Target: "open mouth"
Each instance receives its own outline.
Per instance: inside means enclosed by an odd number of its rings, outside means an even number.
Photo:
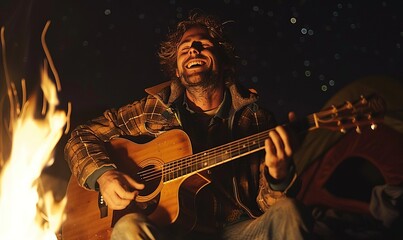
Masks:
[[[206,62],[201,60],[193,60],[189,61],[186,65],[186,68],[189,69],[203,66],[207,63]]]

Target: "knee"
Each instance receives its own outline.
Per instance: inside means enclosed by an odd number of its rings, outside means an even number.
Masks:
[[[262,216],[265,216],[265,220],[269,223],[269,229],[268,227],[269,235],[273,237],[269,239],[277,239],[272,236],[283,236],[283,238],[285,233],[292,239],[309,239],[312,228],[312,219],[311,215],[306,207],[300,202],[294,199],[288,198],[284,198],[271,206],[269,210]]]
[[[149,232],[150,225],[145,217],[142,215],[134,213],[130,213],[130,214],[125,215],[118,220],[114,226],[111,235],[111,240],[115,240],[119,239],[126,240],[142,239],[144,238],[139,238],[139,236],[149,235],[146,233]]]
[[[295,199],[291,198],[283,198],[271,206],[270,207],[270,211],[275,212],[280,212],[284,213],[288,212],[290,213],[299,211],[301,207],[300,207],[298,202]]]
[[[295,199],[291,198],[285,198],[279,201],[278,201],[270,207],[269,211],[270,218],[278,218],[283,219],[285,220],[289,218],[294,218],[292,219],[297,220],[299,219],[302,221],[310,221],[311,215],[306,207],[300,202]]]

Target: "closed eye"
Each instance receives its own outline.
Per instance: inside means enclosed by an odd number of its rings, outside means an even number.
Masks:
[[[188,52],[190,48],[191,47],[185,47],[181,49],[181,52]]]

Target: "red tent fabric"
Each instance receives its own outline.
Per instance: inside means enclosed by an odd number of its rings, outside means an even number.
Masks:
[[[369,214],[369,199],[373,186],[382,184],[399,185],[403,186],[403,97],[403,84],[399,81],[381,76],[357,80],[340,91],[325,104],[324,109],[332,105],[337,105],[351,99],[358,99],[360,95],[379,94],[385,101],[388,108],[383,121],[376,130],[372,130],[368,127],[361,127],[361,134],[357,133],[352,129],[344,134],[323,129],[314,130],[306,135],[300,149],[295,155],[295,162],[302,181],[302,188],[298,197],[308,205],[318,205],[343,210]]]

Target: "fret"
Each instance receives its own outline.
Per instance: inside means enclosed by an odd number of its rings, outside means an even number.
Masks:
[[[185,174],[193,173],[192,172],[192,163],[191,159],[187,159],[183,162],[185,162],[185,171],[186,169]]]
[[[222,151],[221,152],[221,161],[223,161],[227,159],[230,159],[230,155],[231,147],[230,149],[231,145],[229,143],[228,147],[227,147]]]
[[[215,164],[217,164],[222,162],[226,159],[224,157],[223,159],[223,154],[222,154],[224,150],[224,148],[222,147],[215,150]]]
[[[164,181],[169,181],[170,179],[169,175],[170,173],[170,164],[168,163],[166,164],[164,164],[163,170],[164,168],[163,177]]]
[[[177,176],[180,177],[186,174],[184,174],[185,167],[184,169],[184,164],[182,162],[178,162],[178,167]]]
[[[208,152],[203,152],[202,157],[203,155],[202,168],[205,168],[209,166],[208,156]]]
[[[166,164],[164,164],[163,163],[161,172],[162,176],[162,180],[164,183],[167,179],[166,178],[166,171],[165,167],[166,169]]]
[[[239,143],[239,148],[240,146],[239,151],[239,155],[242,155],[248,152],[249,151],[248,144],[244,141],[243,141]]]
[[[217,148],[212,149],[210,152],[209,150],[208,159],[209,166],[213,166],[216,165],[217,161],[216,156]]]
[[[179,161],[174,161],[173,169],[172,174],[173,172],[173,179],[177,178],[178,176],[178,172],[177,168],[178,170],[178,165]]]
[[[233,157],[237,155],[236,150],[237,152],[237,148],[235,144],[233,144],[231,148],[230,155],[231,160]]]
[[[170,177],[169,179],[169,175],[170,169],[169,164],[164,164],[164,168],[165,170],[163,176],[164,174],[164,181],[169,181]]]
[[[203,168],[203,158],[201,154],[197,154],[198,160],[197,159],[196,169],[197,171]]]
[[[194,172],[197,170],[197,163],[196,159],[197,161],[197,156],[194,156],[190,162],[191,162],[191,171]]]
[[[174,164],[176,163],[172,162],[170,165],[169,173],[168,178],[169,176],[169,180],[175,179],[174,178]]]
[[[259,145],[259,141],[258,141],[254,138],[252,139],[250,139],[249,146],[250,151],[259,148],[260,144]]]
[[[242,147],[242,143],[239,141],[237,141],[237,151],[235,156],[233,157],[235,158],[240,156],[241,155]]]

